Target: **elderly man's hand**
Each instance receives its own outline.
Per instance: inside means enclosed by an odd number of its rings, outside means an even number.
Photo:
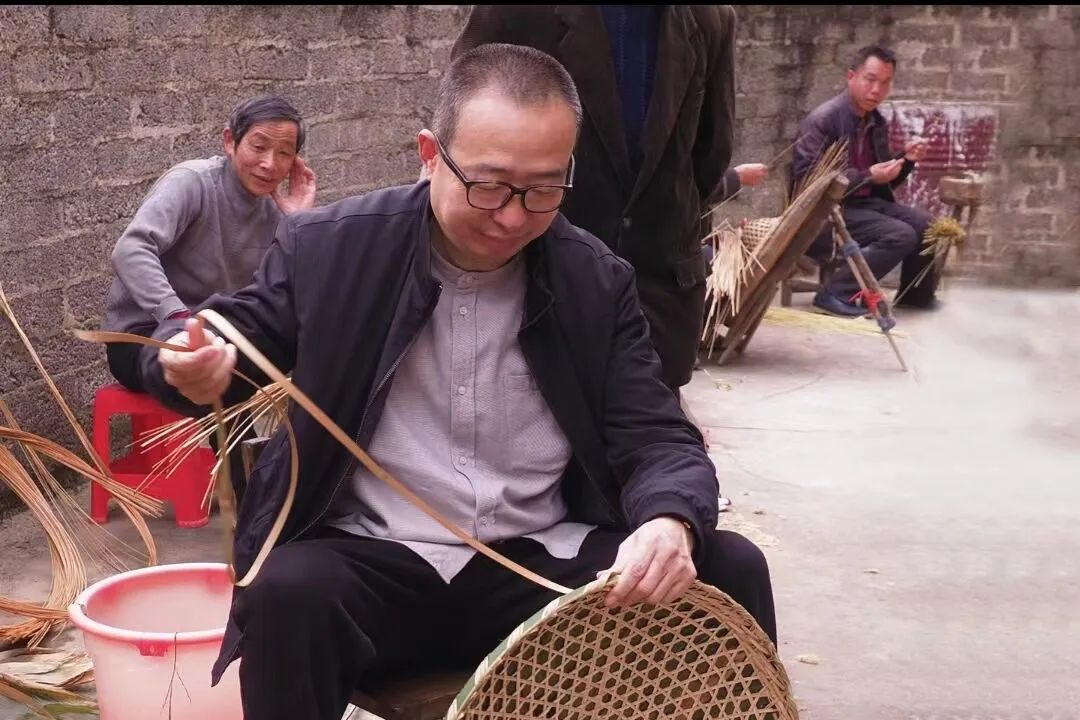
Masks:
[[[272,198],[280,210],[285,214],[307,209],[314,207],[316,188],[316,175],[306,164],[300,156],[296,156],[289,174],[289,190],[288,195],[282,195],[279,188],[272,193]]]
[[[170,338],[167,343],[193,348],[192,353],[165,349],[159,349],[159,362],[163,368],[165,380],[189,400],[198,405],[208,405],[222,396],[231,382],[231,373],[236,363],[236,348],[215,335],[210,341],[204,332],[198,319],[191,318],[186,321],[186,329]]]
[[[614,565],[606,572],[618,573],[619,577],[614,587],[608,592],[605,601],[607,607],[629,606],[641,602],[649,604],[664,604],[679,598],[692,584],[697,575],[691,555],[692,534],[679,519],[668,517],[658,517],[643,524],[620,545]]]

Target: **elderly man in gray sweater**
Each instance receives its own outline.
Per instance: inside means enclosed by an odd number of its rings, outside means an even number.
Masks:
[[[108,295],[105,329],[149,336],[165,319],[185,317],[214,293],[235,291],[248,284],[271,242],[281,215],[315,206],[316,176],[299,155],[306,131],[299,112],[282,97],[265,96],[244,100],[232,113],[224,130],[224,155],[183,162],[169,169],[154,185],[115,246],[111,258],[115,276]],[[144,386],[138,370],[138,345],[110,344],[106,350],[111,374],[127,388],[141,392]],[[279,189],[286,177],[289,181],[287,194]]]

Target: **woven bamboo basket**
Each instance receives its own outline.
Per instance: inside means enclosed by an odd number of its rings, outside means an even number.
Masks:
[[[748,613],[723,592],[697,581],[680,600],[667,605],[608,609],[602,602],[611,579],[602,578],[555,600],[517,627],[480,665],[449,708],[446,720],[600,720],[619,718],[627,720],[679,719],[792,720],[799,718],[787,675],[772,643]]]

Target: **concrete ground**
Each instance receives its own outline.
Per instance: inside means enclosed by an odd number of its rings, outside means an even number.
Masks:
[[[903,374],[883,338],[834,330],[763,324],[744,356],[720,368],[707,362],[686,389],[687,403],[709,433],[723,491],[735,502],[721,522],[758,542],[771,562],[783,658],[803,717],[809,720],[1023,719],[1080,717],[1080,391],[1079,294],[993,290],[955,285],[945,290],[946,308],[932,314],[900,314],[898,342],[911,370]],[[25,514],[0,523],[0,594],[26,599],[44,597],[48,586],[48,554]],[[180,531],[164,520],[153,523],[163,562],[221,559],[220,521],[216,518],[206,530]],[[20,717],[22,710],[0,699],[0,719]],[[79,644],[70,630],[51,644]],[[109,526],[129,537],[121,520]],[[796,306],[805,306],[809,297],[796,295]]]

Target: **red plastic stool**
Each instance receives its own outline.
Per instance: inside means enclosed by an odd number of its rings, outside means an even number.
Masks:
[[[174,440],[152,448],[139,448],[144,433],[181,419],[179,415],[163,407],[150,395],[134,392],[117,383],[98,388],[95,396],[93,414],[93,445],[99,457],[111,470],[116,481],[136,489],[145,482],[155,463],[169,454],[183,439]],[[199,447],[168,475],[159,475],[140,491],[146,495],[172,504],[176,525],[187,528],[196,528],[208,524],[208,510],[201,505],[208,486],[215,458],[213,451]],[[131,419],[133,448],[129,454],[117,459],[111,459],[111,443],[110,420],[115,415],[128,415]],[[91,518],[102,525],[108,521],[110,493],[98,483],[94,482],[91,489]]]

